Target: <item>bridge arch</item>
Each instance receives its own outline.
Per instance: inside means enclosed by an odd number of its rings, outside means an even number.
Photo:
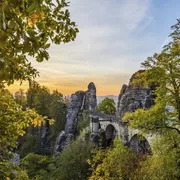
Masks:
[[[129,144],[130,148],[132,148],[132,149],[135,153],[139,155],[143,155],[147,153],[150,154],[151,154],[151,149],[150,145],[148,141],[144,136],[136,134],[134,134],[131,138]]]
[[[116,131],[115,127],[111,124],[110,124],[108,125],[107,126],[105,132],[106,142],[106,146],[111,146],[113,143],[113,141],[116,136],[117,131]]]

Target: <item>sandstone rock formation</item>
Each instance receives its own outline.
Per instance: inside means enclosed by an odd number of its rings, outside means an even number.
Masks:
[[[149,87],[145,87],[141,85],[136,85],[136,86],[131,83],[135,77],[136,74],[144,72],[144,70],[139,70],[138,72],[134,73],[130,79],[129,85],[123,85],[119,95],[117,110],[117,113],[120,117],[121,119],[125,114],[127,112],[134,112],[136,109],[141,108],[146,109],[152,106],[154,102],[153,103],[152,89]]]
[[[69,104],[68,107],[66,118],[65,131],[65,133],[74,136],[76,132],[74,131],[76,131],[75,127],[77,120],[78,113],[81,108],[83,104],[81,103],[83,103],[84,93],[83,91],[77,91],[76,93],[71,95],[71,99]]]
[[[63,150],[68,144],[67,143],[67,137],[64,131],[61,132],[63,133],[60,133],[56,140],[54,148],[54,155],[56,156],[58,153],[59,152]]]
[[[76,93],[71,95],[70,102],[68,106],[66,119],[65,130],[57,137],[54,149],[54,153],[55,155],[60,151],[66,146],[68,145],[68,141],[76,136],[76,127],[78,119],[78,114],[80,110],[87,110],[94,111],[97,105],[96,90],[96,88],[93,82],[91,82],[88,86],[88,90],[85,92],[81,91],[77,91]]]
[[[85,96],[84,105],[83,109],[86,110],[94,111],[97,105],[96,90],[96,88],[93,82],[92,82],[88,85],[88,89],[85,93]]]

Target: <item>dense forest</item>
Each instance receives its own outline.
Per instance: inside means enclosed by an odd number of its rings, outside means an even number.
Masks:
[[[57,44],[70,42],[75,40],[76,35],[79,31],[75,22],[71,22],[68,4],[65,0],[55,2],[51,0],[31,1],[23,1],[5,0],[0,2],[0,95],[0,179],[31,180],[42,180],[46,179],[59,180],[116,180],[120,179],[124,180],[128,179],[139,180],[154,180],[159,179],[176,180],[180,180],[180,20],[178,19],[176,24],[171,27],[170,41],[165,45],[160,53],[156,53],[142,63],[143,73],[137,74],[133,81],[131,82],[132,86],[155,87],[153,91],[154,103],[151,107],[146,109],[140,108],[135,111],[126,113],[122,120],[128,124],[129,128],[139,129],[139,138],[142,134],[154,133],[156,136],[151,145],[151,152],[143,154],[135,152],[119,138],[115,138],[113,143],[107,147],[102,146],[101,138],[100,143],[94,143],[91,139],[91,132],[89,128],[90,121],[87,110],[81,110],[76,126],[76,136],[68,141],[68,145],[58,154],[54,154],[54,148],[57,136],[65,129],[67,110],[69,104],[71,100],[67,97],[63,96],[58,90],[51,91],[46,87],[39,84],[34,79],[38,74],[37,70],[33,67],[30,61],[30,57],[39,62],[49,59],[48,50],[52,43]],[[114,101],[109,98],[105,98],[97,107],[94,111],[109,114],[116,114],[116,109]],[[27,92],[21,89],[14,94],[10,93],[7,89],[8,86],[14,84],[15,80],[21,82],[28,81],[29,85]],[[20,162],[15,162],[16,156],[20,157]]]

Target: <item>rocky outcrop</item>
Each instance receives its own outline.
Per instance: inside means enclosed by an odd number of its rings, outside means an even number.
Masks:
[[[70,102],[68,106],[66,119],[65,130],[57,137],[56,142],[54,148],[54,152],[55,156],[59,151],[62,151],[64,147],[68,145],[69,140],[74,139],[75,135],[76,136],[78,116],[80,110],[87,110],[94,111],[97,105],[96,90],[96,88],[93,82],[92,82],[88,85],[88,89],[86,92],[82,91],[78,91],[74,94],[71,95]]]
[[[63,133],[60,133],[56,140],[54,148],[54,155],[56,156],[58,153],[59,152],[63,150],[68,144],[67,143],[67,137],[64,131],[61,132]]]
[[[141,73],[145,71],[143,70],[141,70],[135,73],[134,73],[130,79],[129,85],[123,85],[119,95],[117,110],[117,112],[121,119],[125,114],[127,112],[134,112],[136,109],[141,108],[145,109],[149,108],[153,105],[154,101],[153,103],[152,89],[149,87],[145,87],[141,85],[132,85],[132,82],[135,77],[137,73]]]
[[[128,86],[125,84],[123,84],[122,89],[121,87],[120,93],[118,97],[117,109],[121,108],[120,107],[120,104],[122,97],[126,90]]]
[[[68,105],[67,113],[66,118],[65,131],[64,131],[57,137],[56,142],[54,148],[54,154],[57,155],[57,153],[63,150],[68,144],[68,140],[73,139],[75,137],[76,133],[76,126],[77,122],[78,114],[83,104],[84,94],[86,94],[82,91],[77,91],[77,92],[71,95],[70,102]]]
[[[43,125],[41,127],[39,132],[40,136],[39,139],[40,137],[40,142],[37,146],[37,153],[41,154],[45,154],[50,155],[51,153],[51,143],[50,132],[50,128],[49,123],[47,120],[46,123]]]
[[[96,90],[96,88],[93,82],[92,82],[88,85],[88,89],[85,93],[84,105],[83,109],[86,110],[94,111],[97,105]]]
[[[73,136],[74,134],[75,136],[76,131],[76,127],[77,119],[79,111],[81,108],[83,104],[82,105],[84,96],[85,93],[82,91],[77,91],[76,93],[71,95],[71,99],[69,104],[68,107],[66,118],[65,130],[65,134],[68,134]]]

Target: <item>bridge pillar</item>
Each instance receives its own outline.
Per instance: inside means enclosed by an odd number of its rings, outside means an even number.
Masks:
[[[92,117],[91,120],[91,131],[94,133],[98,133],[99,131],[99,118],[96,118]]]

